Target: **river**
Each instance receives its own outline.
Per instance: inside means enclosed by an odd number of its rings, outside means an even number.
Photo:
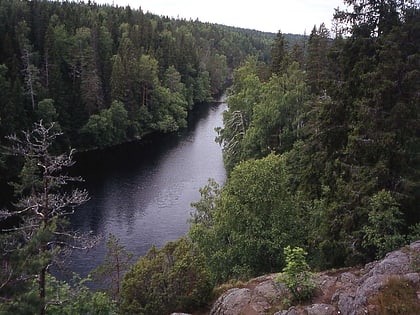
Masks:
[[[134,254],[135,261],[140,256],[144,255],[152,245],[161,246],[184,235],[189,227],[188,220],[192,211],[190,204],[200,199],[199,188],[206,185],[208,178],[213,178],[219,183],[224,183],[226,175],[222,159],[221,147],[215,142],[216,133],[214,128],[222,125],[222,113],[226,108],[224,101],[202,106],[192,112],[188,130],[176,134],[164,135],[150,143],[131,143],[105,152],[89,154],[80,159],[77,170],[85,180],[84,186],[89,192],[91,198],[88,202],[77,209],[71,220],[72,228],[83,232],[91,231],[95,235],[105,236],[99,245],[88,251],[75,251],[70,257],[68,266],[70,270],[84,276],[103,262],[106,250],[105,243],[106,237],[110,232],[120,239],[120,244]]]

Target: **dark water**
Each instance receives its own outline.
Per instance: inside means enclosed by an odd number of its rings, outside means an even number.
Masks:
[[[207,184],[207,178],[214,178],[219,184],[225,181],[225,173],[220,146],[215,141],[216,134],[214,128],[222,125],[222,112],[227,108],[225,103],[215,103],[194,111],[189,129],[177,135],[167,135],[153,140],[153,144],[132,144],[119,147],[110,151],[93,154],[80,158],[78,171],[85,179],[84,185],[88,190],[91,197],[90,201],[78,209],[72,219],[72,228],[82,231],[92,231],[95,235],[100,234],[106,236],[111,233],[118,237],[127,250],[133,252],[135,258],[145,254],[151,245],[162,246],[168,241],[176,239],[185,234],[188,229],[187,220],[193,210],[189,204],[200,199],[199,188]],[[70,258],[69,268],[73,271],[85,276],[102,262],[105,254],[105,240],[96,247],[87,252],[75,251]]]

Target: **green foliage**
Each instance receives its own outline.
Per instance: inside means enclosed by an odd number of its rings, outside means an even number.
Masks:
[[[308,44],[308,52],[306,68],[307,69],[308,83],[311,87],[311,91],[315,94],[322,94],[326,89],[330,75],[329,74],[330,69],[328,56],[332,42],[330,39],[329,31],[322,22],[318,29],[314,25],[314,27],[309,37]]]
[[[122,301],[120,309],[123,314],[161,314],[170,313],[176,311],[192,311],[193,309],[201,306],[209,300],[212,288],[208,270],[206,266],[204,257],[197,250],[190,241],[183,239],[176,240],[178,241],[168,243],[160,250],[154,247],[150,249],[146,256],[140,258],[136,264],[128,271],[124,278],[122,291],[121,295]]]
[[[272,71],[276,74],[266,77],[257,59],[248,58],[234,73],[234,79],[228,100],[228,111],[224,113],[224,127],[218,130],[218,141],[223,145],[224,161],[230,177],[220,192],[205,194],[199,206],[205,209],[206,216],[191,226],[190,235],[206,255],[216,281],[250,276],[270,269],[265,255],[270,256],[274,265],[282,266],[282,255],[275,252],[276,246],[298,246],[309,249],[309,261],[322,268],[361,263],[384,254],[406,242],[408,230],[412,240],[418,235],[419,213],[419,131],[418,91],[420,84],[418,68],[419,46],[407,45],[408,41],[418,43],[420,27],[418,6],[405,9],[386,4],[384,8],[390,15],[370,17],[365,26],[362,22],[364,12],[378,9],[377,4],[352,1],[356,12],[345,15],[354,27],[347,38],[340,37],[340,24],[335,30],[337,37],[333,41],[324,25],[314,29],[308,43],[307,59],[301,64],[293,63],[284,49],[285,42],[280,32],[273,48]],[[270,153],[283,154],[281,171],[266,172]],[[289,232],[291,226],[302,226],[301,234]],[[277,216],[289,223],[287,227],[276,220]],[[306,217],[305,224],[301,224],[302,217]],[[272,189],[264,180],[271,181]]]
[[[389,192],[382,190],[376,194],[370,199],[369,206],[370,210],[368,214],[368,225],[364,227],[365,237],[364,246],[369,247],[373,247],[375,250],[377,258],[382,258],[385,254],[402,246],[405,242],[405,237],[399,233],[403,222],[401,212],[398,204]]]
[[[178,130],[187,126],[187,110],[188,104],[183,98],[181,94],[177,92],[171,92],[171,90],[167,88],[159,86],[154,89],[152,96],[152,100],[161,105],[151,112],[154,117],[154,119],[157,123],[151,125],[154,129],[159,131],[166,132],[173,132]]]
[[[265,156],[271,151],[275,151],[280,153],[288,151],[292,148],[293,144],[299,136],[299,129],[302,123],[302,117],[300,117],[309,95],[306,87],[304,74],[299,68],[298,63],[292,63],[281,76],[272,76],[268,82],[262,86],[260,99],[259,103],[254,104],[252,120],[246,133],[243,140],[243,148],[244,154],[247,158]]]
[[[220,192],[221,188],[219,184],[213,179],[208,179],[208,184],[205,186],[199,189],[201,199],[197,202],[192,203],[191,206],[196,210],[191,213],[191,217],[190,222],[195,225],[202,225],[206,228],[212,227],[214,223],[214,212],[217,206],[216,204],[220,197]]]
[[[298,247],[293,248],[287,245],[284,250],[286,265],[283,269],[283,273],[278,276],[277,281],[284,282],[291,293],[293,297],[294,302],[303,302],[309,300],[315,293],[316,286],[313,280],[313,276],[307,263],[306,260],[307,253],[302,248]]]
[[[114,141],[97,137],[98,124],[108,126],[108,121],[104,119],[102,111],[110,108],[114,101],[121,101],[129,115],[126,121],[128,129],[122,141],[131,140],[153,131],[173,132],[186,125],[186,113],[181,115],[179,105],[185,111],[192,108],[195,103],[209,101],[224,88],[229,73],[249,55],[254,55],[261,59],[268,59],[273,34],[241,29],[195,21],[177,20],[146,13],[139,9],[87,3],[66,3],[41,1],[34,4],[30,1],[12,0],[0,4],[0,60],[0,100],[0,139],[6,135],[28,127],[31,122],[52,114],[51,107],[40,109],[37,105],[44,100],[53,100],[59,124],[71,145],[87,148],[114,145]],[[85,130],[87,124],[92,125],[91,136],[85,137],[79,142],[81,129]],[[161,87],[170,88],[170,101],[159,102],[168,97],[157,95],[163,93]]]
[[[355,26],[349,39],[338,38],[332,43],[328,63],[330,68],[323,72],[324,80],[317,82],[325,88],[324,94],[317,97],[305,115],[308,119],[305,125],[307,136],[293,154],[297,159],[292,168],[298,175],[295,182],[298,189],[324,203],[323,216],[318,233],[320,241],[315,243],[315,252],[321,253],[325,259],[322,266],[362,263],[404,243],[404,234],[419,222],[418,209],[419,196],[418,192],[418,138],[413,132],[418,129],[419,108],[411,105],[417,102],[416,90],[420,85],[419,77],[413,74],[412,62],[407,61],[418,56],[418,48],[405,46],[406,40],[419,32],[418,22],[411,20],[410,16],[418,20],[418,10],[398,11],[399,21],[391,19],[387,21],[391,27],[386,32],[376,33],[375,26],[362,23]],[[353,15],[356,24],[361,23],[362,14]],[[375,4],[367,3],[360,10],[367,9]],[[389,220],[389,229],[380,226]],[[387,198],[383,192],[393,197],[392,202]],[[314,79],[312,71],[310,79]]]
[[[86,191],[75,189],[64,192],[63,186],[72,181],[77,181],[81,179],[61,174],[65,168],[73,165],[72,156],[72,151],[68,154],[55,155],[51,153],[53,142],[61,133],[55,129],[54,124],[44,126],[42,121],[34,125],[31,131],[23,132],[22,137],[12,136],[7,137],[11,142],[9,149],[10,153],[19,156],[24,156],[26,160],[25,166],[22,170],[21,182],[16,186],[19,199],[14,209],[0,212],[0,220],[2,224],[2,228],[1,265],[5,267],[6,273],[1,279],[0,293],[3,299],[13,305],[25,300],[28,296],[33,300],[34,296],[30,290],[33,279],[37,279],[37,294],[36,303],[40,315],[44,315],[47,306],[51,302],[47,300],[47,278],[50,266],[58,259],[60,252],[67,248],[82,247],[88,247],[95,243],[94,239],[81,235],[74,235],[68,228],[67,217],[73,213],[74,208],[86,201],[88,196]],[[13,223],[9,228],[4,228],[10,225],[8,221]]]
[[[51,275],[47,275],[47,298],[50,302],[46,309],[46,315],[71,315],[78,314],[111,315],[116,314],[116,307],[106,294],[99,292],[94,292],[86,287],[86,283],[89,279],[82,280],[75,276],[70,282],[70,284],[63,281],[60,281]],[[39,308],[38,290],[36,280],[29,281],[26,295],[21,295],[18,300],[8,303],[0,303],[0,314],[36,314]]]
[[[409,229],[409,234],[407,235],[407,239],[408,243],[414,242],[415,241],[420,240],[420,223],[416,223],[418,224],[411,225]]]
[[[94,143],[100,148],[118,144],[125,140],[128,124],[128,113],[121,102],[114,101],[109,109],[102,110],[99,114],[92,115],[87,123],[81,131],[82,136],[90,138],[86,143]]]
[[[289,62],[289,58],[287,48],[287,41],[286,43],[285,36],[280,32],[282,31],[278,31],[277,35],[271,50],[271,71],[273,74],[282,75],[285,70],[286,69]]]
[[[248,60],[244,66],[235,71],[235,77],[240,77],[240,80],[235,80],[232,89],[235,93],[228,97],[229,110],[224,113],[223,119],[224,123],[224,128],[218,130],[219,135],[217,139],[223,146],[224,161],[228,172],[240,161],[244,159],[243,155],[242,142],[251,121],[253,112],[253,107],[258,101],[260,97],[260,92],[262,85],[254,71],[256,71],[255,60]]]
[[[235,167],[224,187],[219,191],[217,187],[208,186],[202,190],[202,200],[196,204],[197,210],[189,234],[192,239],[203,252],[211,269],[215,282],[219,283],[231,279],[245,279],[263,272],[269,272],[279,268],[283,265],[283,257],[280,250],[288,244],[299,244],[305,233],[304,228],[295,228],[302,225],[303,215],[301,206],[287,190],[287,176],[284,171],[284,161],[282,157],[272,154],[260,160],[252,160],[241,163]]]
[[[229,110],[224,115],[224,128],[218,130],[218,141],[223,144],[223,150],[225,164],[229,172],[237,163],[243,160],[263,157],[274,151],[281,153],[290,150],[295,142],[300,136],[300,130],[303,124],[302,114],[309,97],[309,93],[305,81],[305,73],[299,69],[299,64],[294,62],[286,66],[283,72],[279,75],[275,74],[264,83],[259,76],[258,64],[255,59],[248,59],[246,63],[235,72],[232,90],[233,94],[228,97]]]
[[[107,250],[104,262],[91,272],[93,280],[98,282],[105,286],[108,294],[114,301],[118,301],[120,297],[120,289],[124,274],[131,266],[132,253],[126,251],[124,246],[120,245],[119,239],[110,233],[107,240],[106,245]]]
[[[223,189],[212,182],[202,190],[202,200],[196,203],[190,233],[193,242],[203,253],[216,283],[231,278],[243,278],[282,267],[284,263],[282,249],[288,245],[309,248],[309,259],[321,268],[362,262],[380,256],[404,242],[408,230],[410,239],[419,234],[420,174],[419,104],[420,76],[418,61],[420,57],[420,12],[417,2],[346,1],[354,11],[336,13],[337,22],[334,39],[330,39],[324,25],[313,29],[305,52],[296,48],[291,55],[287,49],[289,37],[279,32],[278,36],[194,21],[174,20],[120,7],[41,1],[35,2],[14,0],[0,2],[0,143],[4,135],[29,126],[32,120],[41,118],[47,121],[57,118],[70,143],[91,147],[106,147],[156,131],[172,132],[185,127],[188,110],[197,102],[206,101],[222,87],[229,71],[238,66],[228,100],[229,109],[224,115],[224,127],[219,130],[218,140],[223,146],[225,164],[230,175]],[[62,224],[52,219],[50,227],[35,235],[33,241],[3,259],[6,272],[0,279],[27,274],[50,258],[43,254],[33,260],[33,266],[23,259],[26,254],[35,254],[37,247]],[[17,190],[23,194],[40,190],[40,182],[33,177],[40,174],[36,160],[26,157]],[[152,278],[140,272],[146,283],[156,283],[167,291],[167,283],[159,276],[165,255],[154,249],[143,263],[145,269],[155,271]],[[126,306],[131,312],[144,312],[162,305],[162,298],[149,292]],[[18,163],[14,159],[2,158],[0,180],[5,183]],[[4,253],[20,243],[22,235],[3,233]],[[24,286],[13,282],[11,293],[21,290],[23,299],[33,299]],[[270,45],[272,49],[271,72],[268,65]],[[147,310],[141,310],[146,300],[151,303]]]
[[[344,30],[339,23],[334,31],[337,37],[331,40],[324,25],[314,29],[309,39],[306,57],[302,64],[292,63],[290,57],[299,60],[296,56],[288,55],[284,48],[284,40],[280,32],[273,48],[272,70],[275,74],[270,77],[264,76],[256,59],[248,59],[234,73],[234,80],[228,100],[229,109],[224,115],[224,127],[219,130],[218,141],[223,144],[224,162],[231,177],[247,160],[262,158],[273,152],[283,155],[286,187],[299,211],[307,216],[306,235],[300,238],[300,246],[309,249],[309,260],[320,268],[356,264],[378,257],[416,237],[420,220],[418,209],[419,200],[419,126],[418,93],[420,78],[418,70],[419,45],[406,43],[418,43],[420,27],[418,5],[412,4],[404,8],[392,1],[384,5],[371,2],[349,1],[356,12],[338,12],[337,16],[350,24],[346,38],[340,36]],[[233,261],[230,257],[241,256],[234,252],[235,229],[230,226],[217,230],[218,223],[216,214],[225,202],[224,193],[229,189],[223,188],[213,214],[214,227],[209,229],[196,225],[192,227],[194,234],[209,252],[217,253],[213,262],[220,262],[217,274],[223,274],[222,267]],[[243,210],[250,201],[240,199],[224,211],[225,215],[235,211],[242,214],[251,222],[254,216]],[[247,263],[234,262],[229,269],[242,272],[255,270]],[[364,21],[364,14],[370,10],[377,12]],[[215,243],[217,238],[221,252],[209,245]],[[256,191],[251,194],[257,199],[261,197],[262,192]],[[252,240],[247,231],[241,231],[247,238]],[[255,177],[266,176],[263,171]],[[247,194],[240,190],[237,195]]]
[[[38,103],[38,106],[36,111],[37,115],[37,120],[41,120],[45,123],[50,124],[58,120],[58,114],[55,108],[54,104],[54,100],[50,99],[44,99]]]

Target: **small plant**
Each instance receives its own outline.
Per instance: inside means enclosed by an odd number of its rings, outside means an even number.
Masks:
[[[300,247],[291,248],[289,245],[284,250],[284,254],[286,258],[286,265],[283,269],[283,273],[278,276],[277,281],[283,282],[291,293],[294,302],[301,302],[309,300],[315,293],[316,286],[313,280],[313,275],[310,271],[310,268],[306,261],[306,257],[307,253]]]
[[[369,314],[374,315],[411,315],[420,314],[420,306],[418,302],[417,289],[414,285],[407,280],[396,277],[391,277],[384,288],[376,295],[369,299],[369,303],[374,306],[374,310]]]

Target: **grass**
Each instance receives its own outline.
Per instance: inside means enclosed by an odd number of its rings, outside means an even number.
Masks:
[[[417,292],[419,288],[407,280],[397,277],[391,277],[385,286],[378,294],[370,298],[369,303],[374,306],[369,315],[416,315],[420,314],[420,306],[419,299],[417,295]]]

